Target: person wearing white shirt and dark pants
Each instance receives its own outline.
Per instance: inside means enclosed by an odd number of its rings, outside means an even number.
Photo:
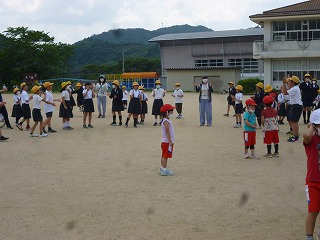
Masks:
[[[57,132],[51,128],[51,119],[53,115],[54,108],[55,107],[51,104],[44,103],[44,111],[46,115],[46,119],[43,124],[43,132],[46,133],[48,132],[46,131],[45,128],[47,124],[48,126],[48,131],[50,133],[52,133]],[[46,81],[43,85],[43,86],[46,90],[44,94],[45,94],[45,100],[49,102],[60,101],[58,100],[54,100],[52,92],[52,87],[53,83],[47,82]]]
[[[83,128],[93,128],[92,123],[91,125],[92,117],[92,112],[94,112],[94,107],[93,102],[94,94],[92,90],[92,85],[90,82],[86,82],[88,83],[85,83],[85,89],[83,90],[84,104],[84,109],[83,124]],[[88,126],[86,125],[86,121],[88,115]]]
[[[172,95],[174,98],[175,96],[175,104],[176,110],[178,114],[179,115],[175,118],[179,119],[182,118],[182,112],[183,98],[184,94],[182,89],[180,89],[180,83],[177,83],[176,82],[175,87],[176,88]]]
[[[155,121],[153,125],[153,126],[157,126],[158,125],[157,120],[158,114],[159,116],[162,121],[162,115],[160,114],[160,110],[163,105],[163,98],[165,95],[165,91],[162,87],[161,89],[161,82],[160,80],[156,80],[155,84],[156,86],[156,88],[152,90],[152,95],[154,98],[154,100],[152,108],[152,115],[156,116],[155,117]],[[161,121],[160,124],[161,126]]]

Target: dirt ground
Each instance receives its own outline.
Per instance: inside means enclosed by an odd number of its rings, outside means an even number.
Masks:
[[[184,98],[183,119],[173,119],[176,137],[173,159],[169,161],[169,168],[175,172],[175,176],[165,177],[159,175],[160,158],[161,128],[152,126],[153,120],[151,114],[152,98],[149,102],[149,113],[146,118],[146,124],[135,129],[131,118],[128,128],[111,125],[111,102],[108,98],[106,119],[97,119],[97,110],[93,116],[93,129],[82,129],[82,115],[76,107],[71,124],[75,129],[71,131],[63,131],[61,121],[58,115],[59,103],[55,108],[52,127],[59,132],[51,134],[46,138],[30,138],[28,132],[3,128],[3,135],[9,137],[9,141],[0,143],[1,154],[0,183],[0,240],[22,240],[107,239],[138,240],[161,239],[226,239],[230,240],[247,239],[304,239],[307,208],[304,183],[306,168],[306,159],[301,139],[298,143],[287,143],[285,133],[288,129],[288,124],[281,126],[280,133],[280,158],[267,159],[262,157],[266,152],[266,147],[263,143],[262,132],[258,129],[256,151],[261,160],[243,160],[242,129],[233,129],[235,118],[222,116],[226,111],[226,95],[213,95],[213,127],[199,127],[198,93],[187,93]],[[12,103],[12,94],[4,94],[4,99],[8,102],[7,107],[11,115]],[[173,97],[165,96],[165,103],[174,103]],[[306,125],[300,124],[300,134],[306,129]],[[14,127],[14,118],[9,119]]]

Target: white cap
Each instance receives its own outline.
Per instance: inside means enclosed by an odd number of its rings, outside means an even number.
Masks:
[[[313,111],[310,117],[310,123],[315,124],[320,124],[320,109],[316,109],[318,110]]]

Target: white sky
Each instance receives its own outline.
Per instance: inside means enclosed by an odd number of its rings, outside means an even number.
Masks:
[[[0,0],[0,32],[2,33],[9,27],[27,27],[32,30],[38,30],[43,31],[54,37],[56,42],[70,43],[71,44],[95,34],[99,34],[107,31],[111,29],[122,28],[143,28],[149,30],[154,30],[162,27],[167,27],[175,25],[188,24],[193,26],[202,25],[215,30],[227,30],[254,27],[255,23],[251,22],[249,18],[250,15],[261,13],[264,11],[297,3],[302,2],[297,0],[163,0],[159,1],[155,0]]]

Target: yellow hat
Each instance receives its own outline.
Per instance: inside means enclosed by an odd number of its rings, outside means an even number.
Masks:
[[[238,90],[243,91],[243,87],[241,85],[237,85],[236,88]]]
[[[123,84],[122,89],[126,89],[126,86],[124,85]]]
[[[72,82],[71,81],[67,81],[67,85],[72,85]]]
[[[262,82],[258,82],[255,86],[260,88],[263,89],[264,88],[264,84]]]
[[[320,89],[319,88],[318,93],[320,93]]]
[[[42,86],[38,86],[36,85],[32,87],[31,91],[32,93],[36,93],[41,87]]]
[[[317,81],[317,79],[315,78],[313,78],[312,81]]]
[[[78,82],[77,84],[76,82],[76,87],[82,87],[82,84]]]
[[[156,84],[160,84],[161,86],[161,81],[160,80],[156,80],[155,84],[158,85]]]
[[[21,89],[26,85],[28,84],[24,82],[20,84],[20,87]]]
[[[67,82],[62,82],[61,85],[61,89],[65,88],[67,86]]]
[[[299,84],[300,80],[297,76],[293,76],[290,78],[288,79],[291,80],[297,84]]]
[[[15,94],[18,90],[19,92],[19,87],[18,89],[17,87],[13,89],[13,93]]]
[[[227,83],[230,84],[234,85],[234,82],[230,81],[230,82]]]
[[[175,86],[180,86],[180,83],[175,83]]]
[[[267,84],[264,89],[264,92],[268,93],[272,91],[273,89],[273,87],[269,84]]]
[[[305,77],[310,77],[312,76],[308,73],[303,76]]]
[[[118,86],[120,85],[118,84],[120,84],[118,80],[115,80],[111,83]]]
[[[138,82],[133,82],[132,86],[139,86]]]
[[[139,86],[138,89],[140,90],[144,90],[144,87],[143,86]]]
[[[53,85],[55,83],[45,82],[43,85],[44,88],[46,88]]]

